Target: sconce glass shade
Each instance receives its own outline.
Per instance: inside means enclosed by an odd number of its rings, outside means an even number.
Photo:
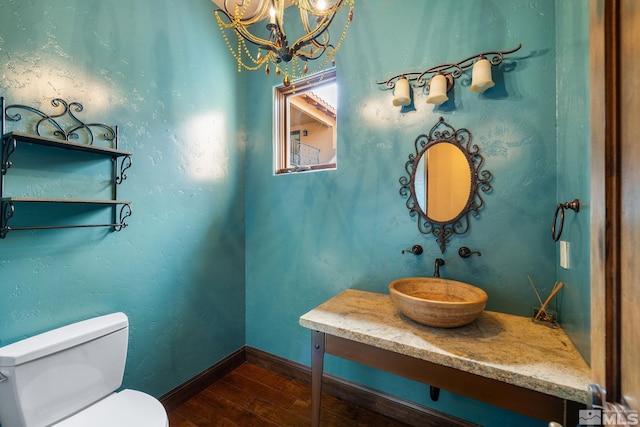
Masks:
[[[473,67],[472,72],[472,83],[469,89],[470,91],[479,92],[483,92],[488,89],[494,86],[495,84],[492,79],[491,72],[491,65],[489,61],[484,57],[480,57],[476,62]]]
[[[393,101],[393,106],[406,106],[411,103],[410,92],[410,87],[409,82],[405,77],[398,79],[395,85],[395,89]]]
[[[447,88],[448,84],[447,79],[444,74],[438,73],[432,77],[429,83],[429,94],[426,100],[426,103],[437,105],[439,105],[445,102],[449,99],[447,95]]]

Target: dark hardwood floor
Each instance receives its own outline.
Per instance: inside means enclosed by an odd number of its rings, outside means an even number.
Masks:
[[[286,427],[309,426],[311,418],[311,389],[308,385],[250,363],[245,362],[198,394],[169,413],[170,427],[196,427],[225,426],[256,427],[261,426]],[[323,427],[331,426],[341,427],[368,426],[402,427],[408,425],[343,401],[323,393],[321,423]]]

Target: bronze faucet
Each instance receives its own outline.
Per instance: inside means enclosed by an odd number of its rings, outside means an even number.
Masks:
[[[438,258],[436,258],[435,263],[434,277],[440,278],[439,267],[444,265],[445,263],[444,259]]]

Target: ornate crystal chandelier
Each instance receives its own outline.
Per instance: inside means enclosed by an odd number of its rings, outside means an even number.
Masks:
[[[237,62],[239,71],[243,69],[255,70],[263,67],[268,75],[271,71],[271,67],[275,67],[275,74],[280,75],[284,72],[284,83],[287,87],[292,80],[309,73],[309,61],[321,60],[314,72],[326,69],[330,61],[335,66],[335,55],[345,37],[349,24],[353,17],[354,0],[217,0],[224,1],[222,8],[216,10],[215,14],[220,30],[227,45]],[[285,8],[290,5],[299,9],[300,22],[293,27],[305,33],[290,44],[285,31],[284,14]],[[337,17],[344,18],[344,26],[340,37],[335,44],[330,40],[329,27]],[[248,48],[247,42],[259,48],[253,52]],[[237,42],[232,44],[229,35],[235,33]],[[266,28],[256,24],[263,20],[267,21]],[[344,7],[348,7],[348,12],[339,13]]]

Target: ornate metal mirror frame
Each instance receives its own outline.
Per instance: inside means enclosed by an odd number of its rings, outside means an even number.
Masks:
[[[411,153],[404,167],[409,176],[403,176],[398,180],[401,185],[400,195],[407,198],[406,205],[412,218],[417,216],[418,228],[421,233],[434,235],[443,254],[451,236],[455,234],[461,235],[466,233],[469,229],[469,215],[477,216],[479,210],[484,203],[479,191],[486,193],[492,190],[490,182],[492,178],[491,172],[487,170],[482,170],[484,159],[480,153],[480,149],[477,144],[472,144],[472,134],[466,129],[456,129],[451,126],[441,117],[428,133],[419,135],[415,141],[415,154]],[[428,203],[427,185],[415,185],[418,178],[427,181],[427,154],[429,150],[439,144],[450,144],[460,150],[469,167],[469,175],[457,175],[452,178],[464,181],[470,179],[468,194],[461,194],[460,197],[465,197],[464,207],[452,214],[450,219],[436,219],[428,217]],[[465,189],[468,182],[463,182]]]

